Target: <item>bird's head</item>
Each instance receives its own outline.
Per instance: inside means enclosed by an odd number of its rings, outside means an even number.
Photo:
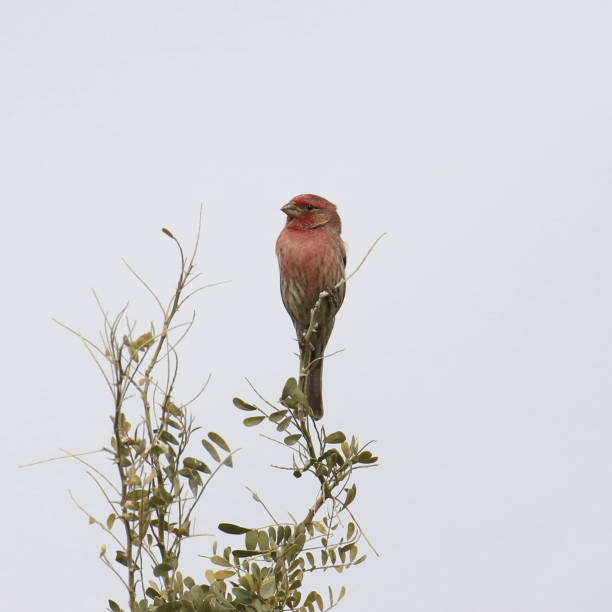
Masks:
[[[286,227],[296,229],[308,230],[326,226],[330,229],[340,233],[341,229],[341,223],[340,218],[336,211],[336,206],[324,198],[313,194],[303,194],[295,197],[280,209],[287,215]]]

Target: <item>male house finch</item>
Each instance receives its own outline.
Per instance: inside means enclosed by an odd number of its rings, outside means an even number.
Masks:
[[[311,357],[305,392],[315,420],[323,417],[322,391],[322,370],[323,354],[333,328],[335,316],[343,301],[345,293],[345,283],[335,289],[336,284],[344,278],[346,259],[345,247],[341,236],[341,221],[334,204],[319,196],[306,194],[295,197],[281,209],[287,216],[286,223],[277,240],[276,250],[280,271],[280,288],[283,302],[294,324],[301,351],[311,348]],[[325,299],[321,309],[322,316],[319,326],[310,340],[310,346],[305,348],[303,338],[309,327],[311,312],[322,291],[328,291],[330,295]]]

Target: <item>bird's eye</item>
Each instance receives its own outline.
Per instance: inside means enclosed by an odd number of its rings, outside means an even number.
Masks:
[[[307,211],[310,211],[314,210],[315,207],[312,205],[306,205],[306,207],[305,207]]]

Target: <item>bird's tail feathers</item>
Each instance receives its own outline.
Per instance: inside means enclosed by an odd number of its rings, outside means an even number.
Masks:
[[[315,420],[321,419],[323,415],[322,390],[322,371],[323,359],[321,358],[316,360],[316,362],[312,363],[306,383],[306,395]]]

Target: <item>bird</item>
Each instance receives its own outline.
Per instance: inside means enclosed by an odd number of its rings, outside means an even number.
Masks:
[[[293,198],[280,209],[286,216],[286,222],[276,242],[276,250],[280,274],[280,290],[283,303],[290,316],[296,331],[302,358],[306,349],[310,351],[310,363],[306,365],[308,373],[304,390],[314,418],[321,419],[323,415],[322,382],[323,355],[335,322],[335,317],[345,297],[346,283],[341,281],[345,278],[346,254],[345,245],[341,237],[341,221],[335,205],[323,197],[312,194],[302,194]],[[309,346],[305,345],[304,336],[310,324],[311,312],[323,290],[329,294],[322,302],[317,330],[310,339]]]

